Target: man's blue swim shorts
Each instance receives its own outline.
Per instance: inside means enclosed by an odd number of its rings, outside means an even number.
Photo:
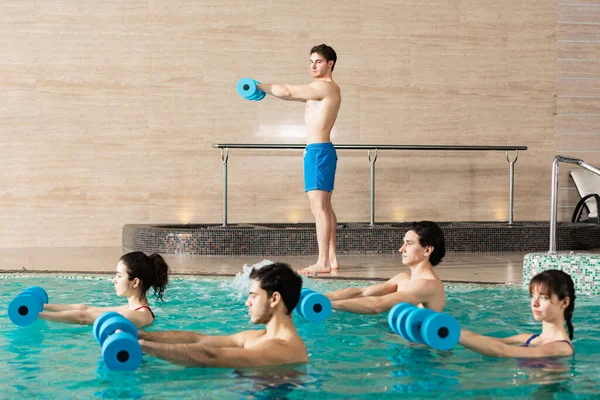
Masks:
[[[313,143],[306,146],[304,157],[304,171],[305,191],[320,190],[330,192],[334,190],[334,181],[337,163],[337,154],[334,145],[330,142],[326,143]]]

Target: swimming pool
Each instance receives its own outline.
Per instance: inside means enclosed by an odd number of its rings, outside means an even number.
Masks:
[[[46,399],[64,398],[235,399],[300,398],[331,399],[396,397],[427,398],[529,398],[538,396],[570,399],[597,397],[600,393],[600,367],[597,359],[600,352],[600,296],[581,296],[577,298],[574,319],[576,356],[565,358],[545,369],[527,367],[515,360],[486,358],[459,346],[449,352],[439,352],[425,346],[409,344],[389,330],[385,316],[360,316],[336,311],[324,324],[310,323],[295,315],[296,325],[309,350],[310,364],[300,367],[250,370],[183,368],[146,355],[138,371],[127,373],[109,372],[100,360],[100,348],[92,336],[91,328],[38,321],[27,327],[17,327],[7,318],[6,309],[11,299],[27,286],[40,285],[46,289],[53,303],[83,303],[100,305],[116,305],[110,276],[83,277],[9,274],[0,276],[3,287],[0,299],[4,311],[0,320],[0,399],[32,397]],[[211,334],[226,334],[252,328],[244,304],[247,292],[247,279],[242,276],[234,278],[210,278],[172,279],[163,304],[152,305],[158,319],[149,330],[182,329]],[[448,298],[446,312],[453,314],[464,327],[480,333],[506,335],[522,332],[537,332],[540,328],[528,311],[528,294],[519,286],[503,286],[447,284]],[[305,286],[321,292],[349,286],[361,286],[362,282],[305,280]]]

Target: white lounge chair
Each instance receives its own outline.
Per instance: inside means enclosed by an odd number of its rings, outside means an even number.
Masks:
[[[600,208],[600,176],[597,175],[589,171],[581,169],[571,170],[570,176],[573,180],[578,191],[582,199],[576,205],[572,218],[572,222],[578,222],[580,219],[584,210],[587,211],[587,220],[584,222],[591,222],[600,223],[598,216],[598,211]]]

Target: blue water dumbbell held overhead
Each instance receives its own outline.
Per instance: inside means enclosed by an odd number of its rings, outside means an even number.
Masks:
[[[448,314],[440,313],[424,308],[418,308],[409,303],[399,303],[391,309],[388,315],[388,324],[393,331],[409,341],[426,344],[438,350],[448,350],[457,344],[460,336],[460,327],[456,319]]]
[[[312,322],[321,322],[327,319],[331,314],[332,310],[331,301],[324,295],[307,288],[303,288],[301,292],[299,301],[295,308],[296,312],[300,315]]]
[[[267,94],[256,86],[261,82],[247,78],[243,78],[238,81],[236,86],[236,90],[242,97],[248,100],[252,100],[259,101],[263,99]]]
[[[133,371],[140,365],[142,358],[142,352],[138,340],[138,336],[137,329],[133,323],[118,313],[114,312],[109,312],[103,314],[95,320],[93,327],[93,332],[94,336],[101,346],[101,352],[103,360],[107,367],[113,371]],[[115,333],[118,329],[122,332]]]
[[[21,326],[26,326],[32,324],[37,318],[40,312],[43,311],[43,305],[48,303],[48,296],[44,289],[38,286],[33,286],[27,288],[13,299],[9,304],[8,313],[10,320],[15,324]]]

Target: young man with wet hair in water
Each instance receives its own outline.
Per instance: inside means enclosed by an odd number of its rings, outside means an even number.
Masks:
[[[298,302],[302,285],[302,278],[286,264],[275,263],[250,271],[251,284],[248,298],[245,304],[248,308],[248,313],[253,324],[265,324],[265,330],[249,330],[226,336],[211,336],[187,331],[139,332],[139,341],[143,352],[174,363],[192,367],[211,367],[234,368],[271,366],[308,363],[307,350],[293,323],[292,312]]]

